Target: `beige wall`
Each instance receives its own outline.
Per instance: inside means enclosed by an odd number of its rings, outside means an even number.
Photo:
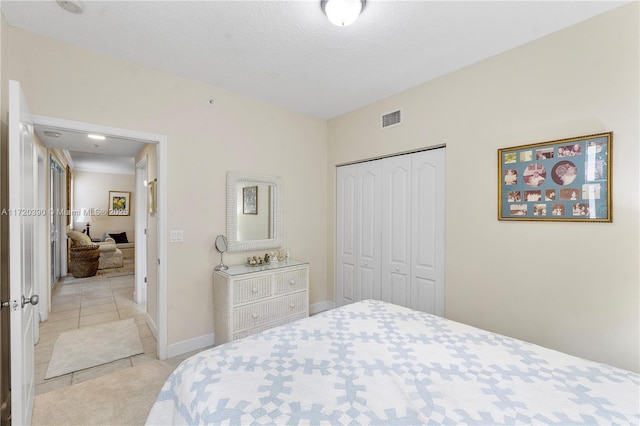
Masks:
[[[639,219],[639,86],[638,3],[634,3],[345,115],[329,121],[329,198],[330,236],[327,275],[333,274],[335,164],[446,143],[447,149],[446,317],[584,357],[639,371]],[[497,222],[497,149],[505,147],[609,131],[614,131],[613,172],[613,224]],[[379,130],[379,115],[402,107],[405,124],[385,130]]]
[[[251,99],[211,86],[180,78],[7,26],[8,73],[2,78],[20,80],[33,114],[48,116],[166,135],[168,140],[168,230],[184,230],[184,242],[168,245],[168,343],[171,344],[213,333],[213,305],[212,286],[213,268],[220,259],[213,246],[216,235],[225,233],[226,214],[225,205],[226,172],[230,170],[282,176],[283,181],[284,246],[290,249],[291,257],[310,261],[310,303],[326,301],[326,265],[327,247],[325,207],[327,196],[326,179],[326,122]],[[244,262],[247,252],[225,256],[225,262],[231,264]]]
[[[135,201],[135,176],[131,174],[103,173],[80,171],[73,171],[73,210],[78,212],[92,209],[98,214],[91,219],[90,231],[92,238],[102,238],[105,232],[126,232],[129,242],[135,241],[134,227]],[[111,216],[107,214],[109,207],[109,191],[125,191],[131,193],[130,202],[130,214],[126,216]],[[79,231],[85,230],[85,222],[77,223],[78,217],[73,217],[73,228]]]

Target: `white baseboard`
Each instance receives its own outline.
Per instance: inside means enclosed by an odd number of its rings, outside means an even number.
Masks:
[[[182,341],[168,346],[168,358],[174,357],[180,355],[193,351],[213,346],[215,341],[214,334],[213,333],[204,335],[194,338]]]
[[[318,302],[313,304],[309,306],[309,315],[313,315],[335,308],[335,303],[331,301],[321,301],[323,302]]]
[[[157,327],[156,325],[148,313],[147,312],[146,318],[146,322],[152,333],[152,334],[156,340],[157,342],[158,340],[158,336]]]

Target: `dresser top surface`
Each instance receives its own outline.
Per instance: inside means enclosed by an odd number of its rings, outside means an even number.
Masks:
[[[215,271],[225,275],[232,276],[236,276],[246,274],[254,273],[256,272],[273,271],[283,268],[295,266],[305,265],[309,262],[290,259],[281,261],[264,265],[257,266],[239,265],[235,265],[229,266],[228,270],[220,271]]]

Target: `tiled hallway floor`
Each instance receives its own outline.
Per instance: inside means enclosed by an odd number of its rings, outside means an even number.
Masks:
[[[98,377],[143,363],[157,358],[156,341],[146,323],[146,304],[137,305],[133,300],[134,284],[134,274],[115,277],[104,277],[78,278],[68,277],[61,279],[54,288],[52,296],[52,307],[47,321],[40,324],[40,339],[35,348],[35,367],[36,395]],[[135,317],[145,353],[48,380],[44,380],[57,336],[62,332],[96,324],[121,320]]]

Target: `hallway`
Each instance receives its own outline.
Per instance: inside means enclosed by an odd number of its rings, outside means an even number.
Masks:
[[[99,377],[157,359],[156,341],[146,323],[146,304],[135,304],[133,298],[135,277],[132,273],[133,269],[131,264],[131,274],[126,275],[129,271],[125,268],[119,272],[105,273],[101,270],[97,276],[88,278],[74,278],[70,276],[61,279],[53,290],[51,310],[48,321],[40,323],[40,339],[35,348],[35,366],[36,394],[37,395]],[[60,333],[82,327],[126,319],[134,317],[145,353],[47,380],[44,378],[52,355],[54,344]]]

